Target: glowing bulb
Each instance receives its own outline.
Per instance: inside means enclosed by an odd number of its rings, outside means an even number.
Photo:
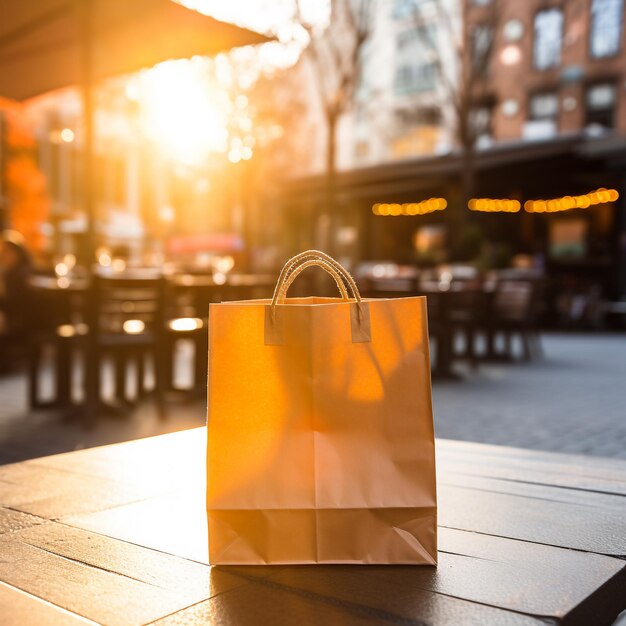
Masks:
[[[197,318],[177,318],[169,322],[169,326],[171,330],[178,332],[188,332],[196,330],[203,327],[203,323],[202,319]]]
[[[132,319],[124,322],[122,327],[124,332],[128,334],[139,334],[143,332],[145,328],[145,324],[142,320]]]
[[[69,270],[66,264],[61,262],[62,263],[57,263],[55,266],[55,272],[59,277],[67,275]]]
[[[62,141],[66,143],[70,143],[74,141],[75,137],[75,135],[73,131],[69,128],[65,128],[61,130],[60,134],[60,138]]]
[[[123,272],[126,268],[126,262],[122,259],[117,258],[117,259],[112,260],[111,265],[112,268],[114,272]]]
[[[64,324],[57,327],[57,335],[61,337],[67,338],[71,337],[75,335],[75,328],[70,324]]]

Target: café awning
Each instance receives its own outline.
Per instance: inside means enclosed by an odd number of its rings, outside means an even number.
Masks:
[[[169,0],[0,0],[0,96],[22,100],[59,88],[80,84],[84,77],[84,38],[89,36],[91,80],[95,82],[108,77],[133,72],[169,59],[186,58],[195,55],[211,55],[235,47],[269,41],[265,36],[209,17]]]
[[[0,0],[0,97],[23,100],[57,89],[74,85],[80,86],[83,100],[84,211],[87,219],[85,244],[86,258],[92,258],[95,204],[93,179],[94,131],[93,87],[103,79],[140,70],[166,60],[186,58],[197,55],[211,55],[236,47],[270,41],[264,35],[214,19],[169,0]],[[0,229],[4,224],[4,214],[0,211]],[[0,209],[4,205],[0,194]]]

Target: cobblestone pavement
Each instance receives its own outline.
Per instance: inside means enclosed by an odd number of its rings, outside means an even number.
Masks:
[[[433,387],[436,435],[441,437],[554,451],[626,458],[626,335],[582,335],[548,334],[543,337],[544,360],[526,364],[482,365],[474,373],[463,369],[461,381],[436,382]],[[152,404],[147,401],[126,417],[102,417],[89,429],[76,420],[67,420],[51,412],[28,412],[26,401],[26,376],[18,374],[0,379],[0,464],[71,450],[139,438],[202,425],[205,419],[205,403],[200,400],[184,403],[177,400],[169,404],[169,418],[164,422],[158,421]]]
[[[437,383],[433,388],[436,436],[440,437],[560,452],[626,458],[626,334],[596,335],[547,334],[541,339],[545,354],[543,360],[528,364],[482,365],[477,372],[457,382]]]

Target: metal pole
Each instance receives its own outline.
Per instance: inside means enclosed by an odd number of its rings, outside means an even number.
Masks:
[[[82,254],[83,260],[89,272],[94,259],[94,247],[95,239],[94,235],[95,213],[96,206],[94,194],[93,176],[94,144],[94,117],[93,84],[92,15],[92,0],[77,0],[78,13],[80,22],[80,44],[81,79],[83,114],[83,203],[86,220]]]
[[[92,0],[77,0],[77,9],[80,31],[80,54],[83,115],[83,189],[82,197],[86,221],[86,226],[81,253],[82,260],[91,279],[90,291],[85,303],[85,314],[89,329],[86,340],[87,348],[84,354],[85,382],[85,409],[84,420],[89,423],[95,419],[98,406],[100,392],[99,388],[100,366],[97,335],[98,317],[97,303],[94,297],[95,293],[92,274],[92,268],[94,261],[94,245],[95,241],[94,230],[96,205],[93,181],[94,139],[93,62],[92,17]]]
[[[6,116],[4,112],[0,110],[0,232],[9,227],[9,209],[8,196],[7,173],[8,148],[7,135],[7,127]]]

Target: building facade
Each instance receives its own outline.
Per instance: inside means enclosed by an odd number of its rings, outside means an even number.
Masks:
[[[342,172],[336,180],[334,215],[322,215],[324,179],[316,175],[292,181],[285,186],[284,209],[290,231],[309,234],[309,240],[295,242],[296,248],[315,244],[316,221],[332,219],[330,250],[354,266],[363,261],[383,261],[419,265],[424,258],[418,244],[430,238],[440,249],[427,252],[440,261],[450,260],[449,242],[462,235],[460,228],[479,235],[486,244],[506,252],[497,263],[510,263],[518,254],[530,259],[549,276],[553,307],[561,300],[594,294],[608,302],[626,298],[626,44],[624,0],[461,0],[455,15],[462,17],[463,42],[457,72],[457,94],[467,78],[468,67],[482,73],[472,79],[467,122],[481,124],[473,158],[473,194],[476,198],[511,199],[517,209],[509,212],[492,203],[490,212],[470,210],[465,201],[466,155],[456,137],[460,118],[446,100],[440,61],[435,79],[422,67],[431,58],[423,48],[404,56],[403,28],[410,26],[410,17],[400,18],[402,2],[382,2],[365,64],[363,92],[342,126]],[[416,215],[403,210],[433,197],[446,199],[448,209]],[[599,203],[571,206],[571,197],[585,198],[602,187],[612,191]],[[423,113],[429,109],[436,139],[427,146]],[[409,105],[417,118],[397,114]],[[382,213],[375,208],[383,203],[395,210]],[[414,134],[422,141],[402,142]],[[548,208],[543,213],[533,212],[533,206]],[[417,5],[438,4],[431,0],[424,0]],[[553,200],[535,206],[534,200]],[[475,59],[484,54],[482,64]]]
[[[467,73],[476,73],[477,58],[485,54],[484,75],[474,77],[473,114],[486,128],[480,135],[477,147],[484,148],[499,142],[546,140],[565,134],[584,132],[592,136],[626,133],[626,37],[624,0],[379,0],[371,36],[363,52],[362,82],[352,108],[341,122],[338,161],[340,168],[345,169],[410,158],[447,154],[458,148],[457,129],[459,120],[452,101]]]
[[[438,3],[426,3],[413,0],[380,0],[375,3],[370,36],[362,52],[362,75],[353,106],[345,115],[340,126],[340,139],[338,147],[338,163],[340,168],[345,169],[419,156],[448,154],[454,147],[454,114],[448,83],[456,82],[458,58],[450,41],[460,36],[462,27],[460,0],[442,0]]]
[[[626,134],[626,35],[624,25],[624,0],[499,0],[496,32],[488,33],[494,40],[494,48],[486,79],[491,100],[491,134],[494,141],[549,139],[558,135],[584,131],[595,136],[613,133]],[[490,2],[483,0],[468,0],[470,4],[467,27],[471,39],[482,29],[494,27],[488,23]]]

